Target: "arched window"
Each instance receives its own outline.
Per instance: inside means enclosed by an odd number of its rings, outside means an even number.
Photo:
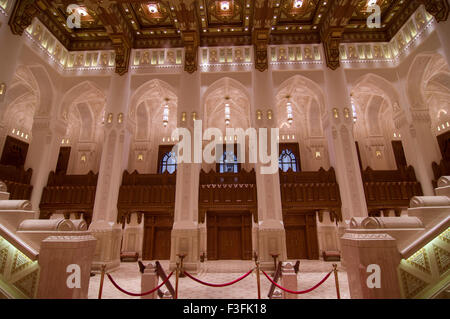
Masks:
[[[283,172],[287,172],[290,168],[293,172],[297,172],[297,159],[296,157],[292,151],[288,149],[284,149],[281,153],[279,159],[279,167]]]
[[[222,173],[238,173],[239,171],[238,161],[236,155],[232,152],[224,152],[221,159],[220,158],[219,167],[219,172]]]
[[[168,152],[163,155],[160,166],[160,172],[162,173],[169,172],[167,173],[172,174],[176,171],[177,165],[177,160],[175,152]]]

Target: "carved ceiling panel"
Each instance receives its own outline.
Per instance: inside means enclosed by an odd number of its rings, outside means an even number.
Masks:
[[[449,6],[447,0],[128,0],[18,0],[11,16],[10,25],[14,34],[21,34],[30,25],[33,18],[37,16],[68,50],[115,50],[117,71],[122,74],[127,71],[131,48],[142,48],[184,47],[186,52],[185,63],[187,72],[195,72],[197,51],[198,46],[215,46],[254,45],[256,60],[255,67],[263,72],[267,65],[267,56],[265,52],[268,45],[279,44],[324,43],[328,67],[335,68],[339,66],[338,48],[341,42],[388,42],[422,3],[439,21],[448,19]],[[370,14],[366,8],[371,4],[378,4],[381,8],[381,29],[368,29],[367,19]],[[80,17],[80,27],[72,28],[68,23],[68,18],[76,12]],[[75,9],[68,10],[69,5],[77,5]]]

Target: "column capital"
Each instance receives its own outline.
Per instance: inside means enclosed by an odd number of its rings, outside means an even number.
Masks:
[[[428,109],[422,109],[420,110],[411,110],[411,114],[413,122],[413,123],[430,124],[431,124],[431,117]]]

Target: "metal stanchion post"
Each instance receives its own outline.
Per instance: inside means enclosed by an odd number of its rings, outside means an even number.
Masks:
[[[176,280],[175,295],[175,299],[178,299],[178,293],[179,277],[179,268],[180,264],[178,261],[176,264]]]
[[[261,299],[261,294],[260,277],[260,264],[258,260],[256,262],[256,268],[257,274],[256,272],[257,281],[258,297],[258,299]]]
[[[340,292],[338,276],[337,264],[333,264],[333,269],[335,280],[336,291],[337,295],[337,299],[341,299]]]
[[[106,264],[103,264],[101,267],[101,274],[100,285],[99,290],[98,299],[102,299],[102,294],[104,281],[104,277],[106,268]]]

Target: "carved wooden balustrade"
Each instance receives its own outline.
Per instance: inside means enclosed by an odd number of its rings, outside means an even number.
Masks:
[[[167,173],[161,174],[140,174],[136,171],[130,174],[126,170],[123,174],[122,183],[119,193],[118,206],[118,223],[124,224],[125,220],[130,223],[132,213],[137,213],[139,223],[141,222],[143,213],[148,212],[159,213],[168,213],[173,216],[175,204],[176,182],[176,174],[171,174]]]
[[[450,174],[450,161],[446,160],[447,159],[442,159],[440,163],[438,164],[435,162],[432,163],[432,168],[434,176],[434,180],[432,181],[434,188],[437,188],[437,182],[441,176],[449,176]]]
[[[294,172],[291,170],[284,172],[280,171],[280,186],[283,212],[292,211],[318,211],[320,219],[323,211],[329,211],[331,220],[337,219],[342,221],[341,210],[341,201],[339,189],[334,169],[332,167],[327,171],[322,168],[315,172],[310,171],[306,172]]]
[[[214,171],[207,173],[202,169],[200,173],[199,198],[199,222],[203,224],[207,211],[215,211],[228,210],[232,209],[238,211],[250,211],[253,215],[254,221],[258,222],[257,209],[257,199],[256,176],[255,170],[248,171],[242,170],[238,173],[218,173]]]
[[[40,206],[40,218],[44,219],[49,217],[56,212],[63,213],[67,219],[72,213],[79,217],[81,213],[89,225],[92,218],[92,213],[94,205],[98,176],[91,171],[85,175],[75,175],[57,174],[50,172],[47,184],[43,191]]]
[[[363,171],[362,172],[362,177],[367,205],[370,215],[379,215],[390,210],[394,210],[397,217],[400,216],[402,209],[408,208],[411,198],[415,196],[423,196],[421,185],[417,180],[413,166],[402,167],[395,171],[376,171],[371,169],[370,167]]]
[[[25,171],[23,167],[18,168],[18,167],[6,165],[0,165],[0,180],[4,182],[7,186],[7,190],[10,194],[10,200],[30,200],[32,191],[33,188],[30,184],[32,173],[33,172],[31,168]]]

